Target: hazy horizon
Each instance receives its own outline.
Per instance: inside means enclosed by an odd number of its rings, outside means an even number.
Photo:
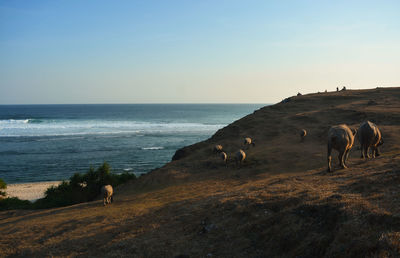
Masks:
[[[22,106],[27,105],[25,106],[33,105],[31,106],[38,105],[270,105],[275,103],[213,103],[183,103],[185,102],[179,103],[174,103],[170,102],[172,103],[47,103],[27,104],[0,104],[0,106]]]
[[[149,104],[276,103],[299,92],[303,94],[335,90],[344,86],[348,89],[360,89],[400,86],[400,15],[400,2],[396,1],[253,1],[144,1],[54,1],[41,0],[37,1],[0,1],[0,104]]]

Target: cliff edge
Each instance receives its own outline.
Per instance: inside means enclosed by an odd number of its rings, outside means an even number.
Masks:
[[[349,90],[337,92],[311,94],[289,98],[280,103],[264,107],[216,132],[210,139],[178,150],[173,161],[132,182],[115,189],[114,203],[103,208],[101,200],[57,209],[25,211],[20,210],[0,212],[0,256],[23,256],[150,257],[391,257],[400,256],[400,125],[400,88],[378,88],[369,90]],[[351,152],[347,169],[339,169],[335,151],[332,173],[326,172],[327,132],[331,125],[344,123],[355,129],[366,119],[378,125],[386,142],[381,148],[382,155],[374,159],[361,160],[358,140]],[[222,144],[230,158],[243,144],[243,137],[251,137],[257,145],[245,149],[247,156],[246,162],[239,168],[231,159],[227,167],[211,150],[215,144]],[[307,129],[307,137],[301,142],[299,134],[301,129]]]

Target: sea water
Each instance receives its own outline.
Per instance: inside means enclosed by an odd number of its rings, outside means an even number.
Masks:
[[[262,104],[123,104],[119,105],[110,104],[106,105],[0,105],[0,177],[7,183],[18,183],[62,180],[67,179],[76,172],[85,173],[91,166],[96,167],[107,161],[112,168],[113,172],[120,173],[126,171],[138,174],[146,173],[169,162],[177,149],[206,139],[213,135],[217,130],[265,105]]]

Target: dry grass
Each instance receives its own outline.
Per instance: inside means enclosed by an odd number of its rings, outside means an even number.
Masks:
[[[400,177],[400,88],[382,89],[314,94],[296,97],[289,102],[263,108],[219,131],[209,140],[184,148],[184,157],[146,175],[135,182],[126,184],[116,189],[115,202],[104,208],[99,201],[56,209],[36,211],[9,211],[0,213],[0,251],[2,256],[64,256],[117,257],[121,256],[140,257],[174,257],[180,255],[195,257],[336,257],[391,257],[400,256],[400,204],[398,184]],[[373,160],[359,160],[360,153],[354,148],[350,158],[350,169],[326,173],[326,134],[330,125],[342,123],[356,126],[366,119],[373,121],[380,127],[385,140],[381,156]],[[232,162],[227,168],[212,153],[211,146],[222,143],[229,155],[241,147],[242,139],[246,135],[255,140],[256,146],[247,150],[248,160],[239,170]],[[298,131],[304,127],[308,133],[304,142],[300,142]]]

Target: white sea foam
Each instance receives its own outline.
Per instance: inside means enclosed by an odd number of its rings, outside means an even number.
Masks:
[[[29,123],[32,120],[30,119],[8,119],[6,120],[0,120],[0,126],[6,125],[10,125],[25,124]]]
[[[191,132],[196,133],[204,131],[209,132],[216,131],[225,125],[219,124],[185,123],[172,123],[152,122],[130,121],[93,120],[46,120],[24,119],[16,120],[11,119],[7,120],[0,120],[0,137],[48,136],[66,136],[89,135],[123,134],[134,134],[141,135],[149,133],[159,134],[168,133],[180,133]]]
[[[144,147],[140,149],[144,150],[161,150],[165,148],[163,147]]]

